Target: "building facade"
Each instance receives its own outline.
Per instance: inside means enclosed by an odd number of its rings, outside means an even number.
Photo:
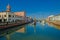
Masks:
[[[11,9],[9,5],[8,4],[7,9],[5,12],[0,12],[0,22],[14,22],[18,20],[24,20],[25,16],[25,13],[23,12],[10,12]]]
[[[11,12],[0,12],[0,22],[6,22],[10,21],[8,22],[15,21],[14,17],[15,19],[15,15]]]
[[[60,15],[54,15],[56,16],[52,15],[48,17],[48,20],[51,21],[60,21]]]

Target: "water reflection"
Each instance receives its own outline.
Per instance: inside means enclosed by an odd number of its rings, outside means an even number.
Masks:
[[[57,25],[50,23],[46,23],[51,27],[53,27],[59,30],[60,30],[60,26],[58,25]]]
[[[37,22],[37,25],[30,24],[26,25],[25,30],[26,28],[25,32],[26,30],[26,33],[23,33],[23,34],[19,32],[17,32],[12,35],[11,34],[11,38],[14,38],[10,40],[15,40],[16,37],[16,40],[21,40],[19,39],[24,40],[56,40],[60,38],[58,38],[59,36],[55,34],[60,34],[59,33],[59,31],[54,29],[55,28],[51,28],[47,25],[44,26],[46,27],[43,27],[39,24]],[[56,33],[56,32],[57,32],[58,33]]]
[[[60,37],[59,39],[60,35],[60,30],[58,30],[54,28],[53,29],[54,26],[51,27],[50,25],[49,27],[50,23],[49,25],[45,24],[44,27],[39,23],[35,23],[37,24],[35,25],[32,23],[18,27],[10,29],[6,29],[12,31],[14,32],[10,33],[9,31],[7,32],[11,34],[7,35],[8,36],[4,35],[7,37],[8,40],[60,40]],[[13,30],[14,30],[15,31],[13,31]],[[5,32],[6,32],[6,31],[5,30]],[[4,38],[5,38],[6,37],[4,37]]]
[[[9,36],[12,32],[13,33],[19,29],[23,28],[24,27],[26,26],[24,25],[22,26],[15,27],[11,28],[5,29],[0,30],[0,37],[3,36],[8,35],[9,33]],[[22,29],[21,33],[23,31]]]
[[[20,29],[15,32],[18,32],[24,33],[25,32],[25,28],[24,27]]]
[[[36,23],[35,23],[28,24],[34,28],[34,32],[36,32]]]

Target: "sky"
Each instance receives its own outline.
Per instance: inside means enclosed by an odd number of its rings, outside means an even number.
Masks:
[[[0,0],[0,13],[2,11],[6,11],[6,6],[9,4],[11,7],[11,12],[14,12],[25,11],[27,16],[35,17],[40,18],[45,18],[51,15],[56,15],[60,14],[60,0]]]

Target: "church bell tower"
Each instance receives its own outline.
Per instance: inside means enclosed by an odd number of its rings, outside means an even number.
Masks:
[[[10,5],[8,3],[7,8],[7,10],[5,11],[10,12]]]

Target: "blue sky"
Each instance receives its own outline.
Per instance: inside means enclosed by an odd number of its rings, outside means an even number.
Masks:
[[[1,10],[5,11],[6,9],[6,7],[8,4],[9,3],[11,7],[11,11],[13,12],[20,11],[25,11],[27,16],[36,17],[38,18],[47,17],[50,15],[55,15],[60,14],[60,0],[0,0],[0,11],[3,11]]]

